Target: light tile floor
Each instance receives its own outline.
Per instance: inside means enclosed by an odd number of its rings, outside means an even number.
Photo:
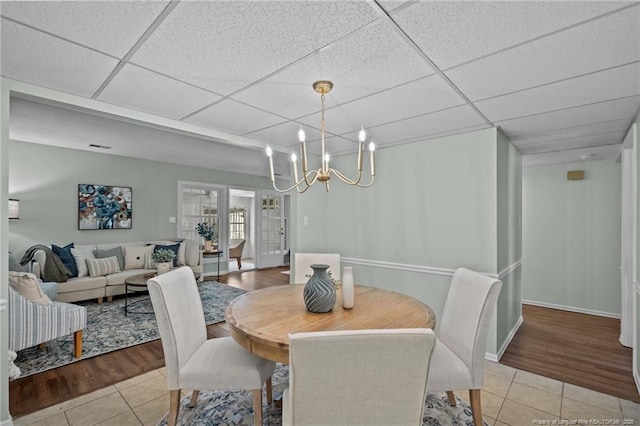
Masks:
[[[490,426],[509,426],[566,424],[593,425],[618,425],[631,424],[640,425],[640,405],[629,401],[509,367],[501,364],[485,361],[485,379],[482,394],[482,408],[485,419]],[[169,395],[166,386],[166,369],[162,368],[145,374],[22,417],[14,419],[14,425],[45,425],[49,426],[68,425],[112,425],[117,426],[140,425],[156,425],[168,411]],[[455,392],[463,399],[468,401],[468,391]]]

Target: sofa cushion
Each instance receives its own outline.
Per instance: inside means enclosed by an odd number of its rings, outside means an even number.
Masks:
[[[121,246],[117,246],[110,249],[97,249],[93,251],[95,258],[106,258],[114,256],[117,258],[120,270],[124,270],[124,258]]]
[[[145,256],[145,263],[144,268],[152,270],[157,268],[157,264],[153,259],[153,254],[151,253],[147,253]]]
[[[186,264],[186,245],[187,245],[186,241],[182,241],[179,246],[177,258],[176,257],[177,266],[185,266]]]
[[[89,275],[89,271],[87,266],[86,259],[89,258],[94,259],[93,248],[85,248],[75,247],[70,250],[74,258],[78,272],[78,277],[84,277]]]
[[[20,294],[27,299],[35,303],[44,304],[52,303],[51,301],[39,286],[38,280],[34,274],[25,272],[21,272],[9,271],[9,285]]]
[[[115,273],[120,272],[119,264],[116,255],[111,257],[95,259],[88,258],[86,261],[89,271],[89,275],[93,277]]]
[[[78,277],[71,278],[66,282],[62,283],[58,283],[58,296],[64,293],[75,292],[73,291],[92,290],[106,287],[105,286],[107,281],[105,276],[89,277],[88,275],[87,277],[77,278]]]
[[[115,247],[122,247],[124,252],[124,247],[142,247],[146,246],[146,245],[145,241],[128,241],[130,242],[111,243],[107,243],[97,244],[95,248],[103,250],[106,250],[111,249]]]
[[[107,282],[107,286],[112,286],[123,285],[126,278],[136,275],[140,274],[149,273],[155,272],[155,270],[143,269],[135,269],[133,270],[127,270],[112,274],[106,275]]]
[[[27,268],[19,263],[19,262],[11,252],[9,252],[9,271],[22,272],[28,272]]]
[[[60,259],[63,263],[68,269],[70,273],[70,277],[78,277],[78,272],[76,264],[72,254],[71,253],[71,248],[74,248],[74,243],[70,243],[63,247],[58,246],[53,244],[51,247],[53,251]]]
[[[125,264],[125,270],[134,269],[140,269],[144,268],[144,262],[146,253],[153,253],[155,245],[150,245],[142,247],[130,246],[124,246],[125,254],[124,258]]]
[[[156,252],[162,249],[174,251],[175,256],[173,260],[173,267],[177,266],[178,250],[179,252],[180,243],[175,243],[177,244],[167,245],[155,245],[153,252]]]

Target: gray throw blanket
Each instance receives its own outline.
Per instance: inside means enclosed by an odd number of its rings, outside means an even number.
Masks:
[[[46,260],[44,265],[41,265],[41,273],[43,281],[50,282],[66,282],[70,272],[61,260],[58,255],[53,252],[50,248],[44,245],[35,245],[26,250],[26,251],[20,262],[21,265],[27,265],[33,258],[36,251],[43,250],[46,254]]]

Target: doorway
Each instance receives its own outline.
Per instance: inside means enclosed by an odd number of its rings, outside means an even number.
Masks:
[[[256,191],[251,189],[229,188],[229,210],[228,214],[229,224],[229,272],[252,270],[256,268],[256,240],[257,240],[255,207]]]

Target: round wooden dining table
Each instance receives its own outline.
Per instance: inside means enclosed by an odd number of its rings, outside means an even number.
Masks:
[[[254,354],[267,359],[286,364],[289,362],[289,333],[340,330],[408,328],[435,328],[435,314],[429,306],[411,297],[387,290],[359,285],[355,286],[355,302],[352,309],[342,308],[341,291],[337,291],[336,304],[331,312],[325,313],[314,313],[307,311],[303,298],[304,284],[295,284],[262,289],[243,294],[232,301],[226,309],[225,316],[231,335],[235,341]]]

